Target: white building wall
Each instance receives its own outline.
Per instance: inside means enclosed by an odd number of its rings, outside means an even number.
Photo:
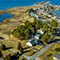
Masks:
[[[26,42],[26,45],[31,46],[33,45],[29,42]]]

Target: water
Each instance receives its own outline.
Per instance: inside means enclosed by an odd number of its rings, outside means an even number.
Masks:
[[[2,15],[0,15],[0,22],[3,20],[14,17],[15,15],[10,14],[6,13]]]
[[[43,1],[51,1],[51,3],[60,5],[60,0],[0,0],[0,10],[4,10],[9,9],[16,7],[26,6],[30,6],[34,4],[35,3],[37,3]],[[14,17],[14,15],[6,13],[0,16],[0,23],[3,19],[4,20],[8,18]],[[60,14],[58,12],[56,13]],[[60,16],[60,15],[59,15],[59,16]]]
[[[59,18],[60,16],[60,10],[54,10],[54,14],[55,12]]]
[[[43,1],[51,1],[51,3],[56,4],[60,5],[58,4],[60,4],[60,0],[0,0],[0,10],[4,10],[16,7],[25,6],[30,6],[34,4],[35,3]]]

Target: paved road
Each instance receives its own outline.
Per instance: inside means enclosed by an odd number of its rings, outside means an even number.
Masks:
[[[37,53],[28,60],[32,60],[35,59],[43,53],[55,43],[51,43],[53,44],[50,44]]]
[[[19,53],[20,54],[25,57],[28,59],[26,60],[34,60],[32,59],[38,60],[42,60],[37,57],[39,56],[52,46],[54,43],[51,44],[50,44],[44,48],[34,55],[30,57],[31,56],[27,56],[23,54]],[[18,51],[16,51],[12,49],[8,49],[16,53]],[[56,36],[55,39],[58,39],[59,36]],[[1,43],[0,45],[1,47]]]
[[[31,60],[35,59],[43,53],[53,45],[55,43],[52,43],[50,44],[37,53],[29,59],[27,60]],[[60,36],[56,36],[55,39],[58,39],[59,37]],[[40,58],[40,60],[41,60],[41,59]]]
[[[20,53],[18,54],[20,54],[28,59],[31,57],[24,55]],[[19,52],[12,49],[10,49],[9,50],[14,52],[15,53]],[[1,47],[3,45],[1,44],[0,44]],[[6,48],[7,48],[7,47],[6,46]]]

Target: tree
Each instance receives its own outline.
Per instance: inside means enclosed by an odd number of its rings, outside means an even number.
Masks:
[[[5,57],[5,60],[12,60],[11,57],[11,55],[9,55]]]
[[[8,60],[8,57],[6,55],[5,60]]]
[[[27,11],[29,14],[32,10],[33,12],[33,8],[29,9]]]
[[[50,26],[53,27],[58,27],[58,23],[56,21],[52,19],[51,23],[50,21]]]
[[[45,16],[46,18],[50,18],[46,15]]]
[[[13,36],[15,37],[19,37],[19,35],[20,35],[18,30],[16,29],[14,29],[12,33]]]
[[[52,18],[52,21],[50,23],[51,32],[55,31],[53,30],[56,29],[57,29],[58,25],[58,23],[54,20]]]
[[[42,24],[44,32],[45,32],[46,30],[47,32],[49,27],[47,22],[43,22],[43,24]]]
[[[12,60],[11,57],[11,55],[9,55],[8,58],[8,60]]]
[[[42,38],[42,42],[43,41],[46,43],[49,41],[50,37],[51,36],[47,33],[45,33]]]
[[[30,38],[32,33],[30,29],[29,28],[24,31],[24,32],[26,36],[25,38],[28,39]]]
[[[30,23],[27,19],[24,23],[26,28],[31,27],[32,27],[31,22]]]
[[[49,15],[54,15],[51,13],[49,13]]]
[[[3,44],[2,43],[1,50],[5,50],[6,48],[7,47]]]
[[[2,57],[2,55],[3,55],[1,51],[0,52],[0,57]]]
[[[19,41],[18,44],[17,49],[20,50],[21,53],[23,53],[23,49]]]

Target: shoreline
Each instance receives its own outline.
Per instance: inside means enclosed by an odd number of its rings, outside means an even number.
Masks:
[[[38,8],[43,6],[34,5],[36,6],[32,6],[22,7],[17,7],[9,9],[8,9],[4,11],[0,10],[0,13],[2,11],[2,13],[6,13],[16,15],[14,17],[7,19],[6,19],[1,22],[0,23],[0,36],[5,37],[4,34],[6,34],[10,35],[11,34],[13,29],[23,24],[25,24],[23,23],[27,20],[29,20],[33,19],[29,17],[29,19],[27,14],[27,17],[25,17],[26,13],[25,13],[28,9],[35,8],[33,9]],[[10,36],[9,35],[9,37],[10,37]]]

